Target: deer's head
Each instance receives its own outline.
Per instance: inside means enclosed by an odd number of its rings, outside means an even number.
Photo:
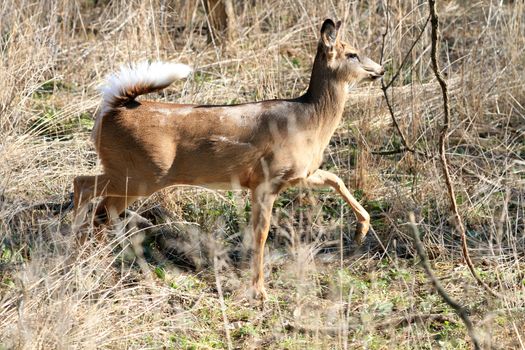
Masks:
[[[347,84],[357,84],[364,81],[371,81],[380,78],[384,73],[384,68],[380,65],[367,57],[359,50],[355,48],[351,45],[341,40],[341,21],[335,23],[330,19],[326,19],[321,28],[321,35],[318,50],[318,56],[327,71],[334,75],[336,79]]]

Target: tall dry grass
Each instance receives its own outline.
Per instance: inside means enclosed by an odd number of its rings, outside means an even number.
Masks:
[[[429,6],[423,1],[264,1],[235,3],[238,20],[236,39],[225,47],[206,42],[207,21],[200,1],[192,13],[184,0],[116,1],[6,0],[0,4],[0,338],[0,348],[378,348],[467,348],[470,341],[458,317],[435,295],[418,267],[406,222],[408,212],[414,210],[426,248],[447,290],[468,308],[486,347],[525,348],[524,214],[525,98],[523,83],[525,32],[524,1],[447,1],[439,4],[442,31],[441,62],[451,90],[452,124],[447,149],[457,200],[466,225],[471,253],[483,279],[504,296],[501,300],[489,297],[476,285],[462,262],[459,238],[452,226],[440,164],[436,158],[442,118],[441,97],[430,66],[430,36],[427,30],[415,46],[395,83],[388,91],[397,121],[410,146],[430,157],[404,152],[387,155],[377,153],[400,149],[400,140],[378,85],[360,87],[350,97],[343,121],[326,152],[325,168],[338,172],[371,213],[378,237],[372,237],[361,251],[349,244],[355,217],[332,192],[293,189],[283,194],[275,206],[267,264],[270,297],[265,307],[246,305],[241,296],[249,280],[250,239],[246,192],[212,192],[200,189],[169,189],[140,202],[133,209],[158,226],[154,229],[132,224],[138,219],[129,215],[108,237],[107,242],[91,242],[79,250],[70,232],[71,214],[34,207],[41,203],[61,203],[68,199],[74,175],[99,173],[100,169],[88,134],[101,99],[95,87],[122,63],[148,59],[172,60],[192,64],[197,72],[188,81],[180,82],[150,98],[189,103],[233,103],[297,96],[306,89],[321,22],[330,16],[344,21],[346,38],[378,61],[382,51],[389,82],[427,19]]]

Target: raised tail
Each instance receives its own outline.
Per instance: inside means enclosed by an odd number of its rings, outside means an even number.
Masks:
[[[101,110],[96,119],[94,127],[92,131],[92,139],[96,145],[102,118],[110,111],[127,103],[135,99],[137,96],[155,91],[160,90],[170,85],[173,81],[187,77],[192,72],[192,68],[184,64],[174,63],[156,62],[150,63],[145,61],[121,67],[119,72],[109,75],[105,83],[100,89],[102,93],[103,99]]]
[[[167,63],[158,61],[150,63],[146,61],[121,67],[119,72],[108,76],[106,82],[100,89],[103,96],[103,100],[101,112],[101,116],[110,110],[121,106],[135,99],[137,96],[166,88],[175,80],[185,78],[192,72],[192,68],[187,65],[178,63]]]

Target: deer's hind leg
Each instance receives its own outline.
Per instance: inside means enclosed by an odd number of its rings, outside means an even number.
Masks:
[[[118,181],[118,178],[108,176],[106,173],[98,176],[80,176],[74,179],[74,202],[75,214],[73,228],[73,232],[78,232],[82,226],[88,225],[85,220],[88,204],[94,197],[104,196],[104,198],[97,207],[94,214],[94,219],[93,223],[95,227],[102,225],[108,225],[122,213],[124,209],[135,201],[141,196],[148,195],[156,191],[136,181],[131,181],[127,179],[123,181]],[[85,240],[84,236],[81,241]]]
[[[103,174],[102,175],[92,176],[79,176],[74,179],[74,208],[73,231],[77,232],[84,222],[87,211],[87,207],[90,201],[94,198],[103,195],[107,190],[109,183],[109,178]]]

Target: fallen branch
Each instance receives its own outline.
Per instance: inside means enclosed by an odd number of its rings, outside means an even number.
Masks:
[[[448,322],[453,323],[458,322],[453,319],[442,314],[414,314],[389,319],[376,323],[370,323],[370,325],[373,329],[380,330],[384,330],[408,326],[412,324],[430,322],[437,322],[441,323]],[[345,326],[349,330],[356,331],[363,325],[359,324],[350,324],[339,327],[337,326],[325,326],[300,324],[291,320],[285,320],[284,326],[286,330],[293,331],[304,334],[311,333],[319,333],[336,336],[342,332]]]
[[[439,22],[435,7],[435,0],[429,0],[430,15],[431,21],[431,52],[432,68],[442,90],[444,115],[444,123],[440,133],[439,146],[439,153],[446,184],[450,201],[450,207],[455,220],[455,225],[461,236],[463,256],[471,273],[476,280],[487,292],[496,297],[500,297],[497,293],[492,290],[478,275],[475,270],[473,263],[470,257],[467,244],[466,231],[461,217],[458,210],[454,188],[451,180],[449,171],[445,145],[448,138],[448,132],[450,125],[450,111],[448,91],[448,87],[442,76],[437,58],[439,26]]]
[[[64,214],[68,212],[73,209],[73,202],[74,201],[70,200],[63,203],[41,203],[34,205],[28,209],[35,210],[39,210],[52,211],[53,215],[56,215],[62,213]]]
[[[457,322],[453,319],[442,314],[437,313],[435,314],[416,314],[408,315],[395,319],[390,319],[382,322],[378,324],[375,328],[380,330],[384,329],[404,327],[408,326],[412,324],[422,323],[429,322],[436,322],[443,323],[448,322],[453,324]]]
[[[32,205],[28,207],[23,208],[14,213],[14,216],[22,212],[25,212],[33,210],[38,210],[51,211],[53,215],[61,215],[62,220],[66,214],[73,209],[74,206],[73,193],[70,193],[70,199],[65,201],[61,203],[49,202],[40,203]]]
[[[378,155],[392,155],[397,154],[404,153],[408,151],[406,148],[399,148],[397,149],[390,150],[376,151],[372,151],[371,154]]]

